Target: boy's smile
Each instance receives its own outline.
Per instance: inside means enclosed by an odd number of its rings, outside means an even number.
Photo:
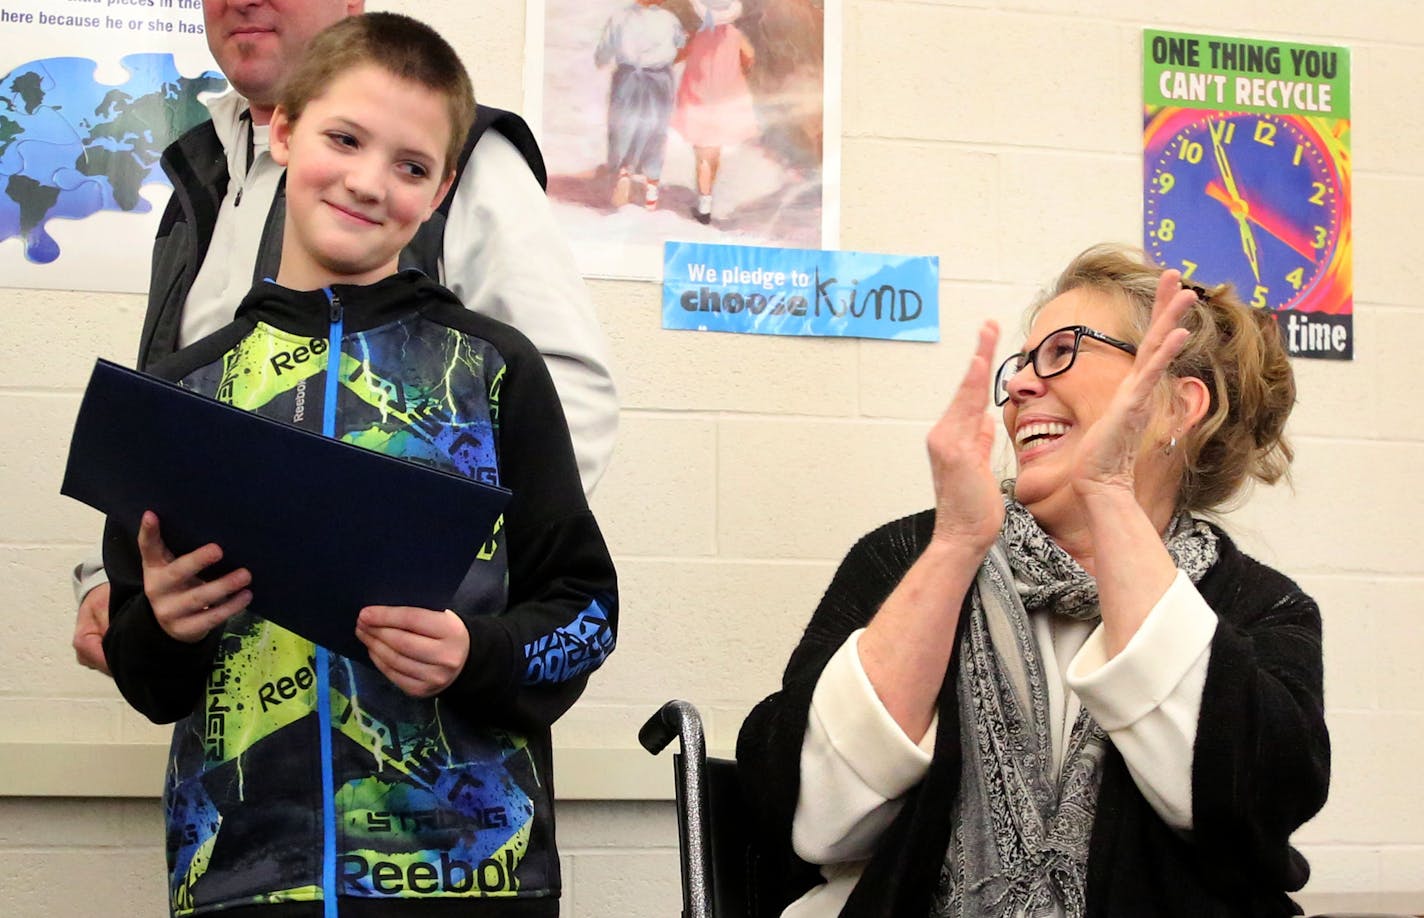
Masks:
[[[287,216],[279,284],[296,289],[312,289],[336,283],[368,284],[395,273],[399,253],[441,201],[453,177],[444,160],[450,133],[450,120],[444,98],[418,84],[402,80],[374,65],[361,65],[338,76],[323,93],[312,99],[294,122],[280,106],[274,114],[271,137],[272,158],[286,166]]]

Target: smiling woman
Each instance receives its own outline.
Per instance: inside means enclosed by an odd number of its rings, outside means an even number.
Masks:
[[[1180,440],[1182,474],[1176,490],[1181,509],[1192,512],[1222,509],[1252,480],[1269,485],[1286,477],[1294,454],[1283,431],[1296,399],[1294,376],[1279,328],[1270,312],[1246,306],[1231,284],[1208,288],[1184,284],[1198,300],[1180,320],[1186,339],[1167,367],[1162,393],[1200,382],[1209,401],[1201,418],[1182,432],[1172,430],[1167,437]],[[1132,342],[1142,341],[1151,326],[1162,272],[1135,249],[1101,245],[1085,251],[1067,267],[1031,313],[1035,325],[1056,299],[1073,291],[1114,302],[1123,337]]]
[[[928,438],[935,507],[867,534],[844,560],[787,668],[781,689],[751,712],[738,739],[738,761],[772,866],[764,896],[793,918],[821,915],[1004,916],[1282,916],[1298,913],[1287,894],[1303,886],[1308,870],[1288,838],[1325,800],[1329,771],[1318,608],[1293,582],[1241,553],[1221,529],[1192,515],[1226,503],[1249,478],[1272,482],[1285,474],[1291,455],[1282,431],[1295,397],[1290,367],[1273,321],[1244,306],[1229,288],[1190,288],[1131,248],[1099,245],[1076,258],[1032,310],[1025,347],[1002,363],[991,388],[1014,446],[1018,475],[1001,489],[989,468],[994,419],[987,413],[997,327],[986,322],[964,381]]]

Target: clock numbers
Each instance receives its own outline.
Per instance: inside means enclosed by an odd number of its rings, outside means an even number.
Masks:
[[[1176,114],[1176,126],[1150,149],[1152,169],[1145,174],[1145,247],[1158,264],[1179,266],[1184,281],[1214,283],[1230,281],[1255,311],[1292,309],[1315,289],[1338,242],[1342,197],[1329,161],[1329,153],[1306,120],[1274,115],[1214,112]]]

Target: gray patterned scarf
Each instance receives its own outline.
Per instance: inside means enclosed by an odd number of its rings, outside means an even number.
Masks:
[[[960,654],[958,692],[963,758],[959,793],[952,812],[953,832],[931,914],[934,918],[1038,918],[1057,915],[1082,918],[1089,838],[1095,812],[1107,737],[1085,709],[1080,710],[1067,739],[1061,770],[1054,775],[1048,694],[1044,669],[1027,613],[1044,609],[1077,621],[1099,620],[1096,582],[1041,529],[1025,507],[1006,496],[1006,519],[999,539],[982,563],[974,586]],[[1181,513],[1168,528],[1166,546],[1178,568],[1197,581],[1217,560],[1217,538],[1209,526]]]

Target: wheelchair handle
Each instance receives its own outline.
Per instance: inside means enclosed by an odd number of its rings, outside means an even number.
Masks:
[[[679,700],[670,700],[641,726],[638,736],[640,744],[651,754],[657,755],[675,738],[680,737],[683,753],[697,755],[701,749],[701,757],[705,759],[705,745],[700,715],[692,704]]]
[[[711,918],[713,911],[710,860],[710,830],[707,822],[706,755],[703,727],[700,716],[692,704],[679,700],[672,700],[663,705],[639,730],[639,743],[655,756],[669,745],[675,736],[681,739],[681,767],[675,768],[679,781],[677,788],[682,863],[684,918]]]

